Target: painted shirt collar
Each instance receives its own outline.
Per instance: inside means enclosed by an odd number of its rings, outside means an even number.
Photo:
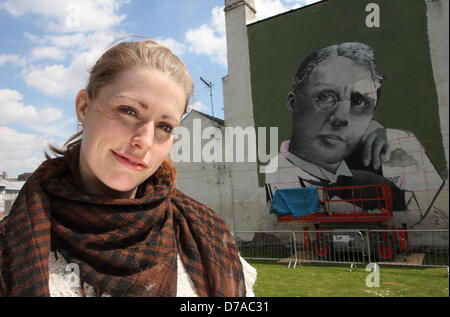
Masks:
[[[313,163],[304,160],[300,158],[292,153],[288,151],[290,142],[290,140],[286,140],[282,142],[280,147],[280,151],[282,155],[296,166],[301,169],[312,175],[317,177],[323,180],[327,180],[331,183],[336,183],[339,176],[345,176],[352,177],[353,175],[345,161],[341,161],[336,173],[332,173],[324,169]]]

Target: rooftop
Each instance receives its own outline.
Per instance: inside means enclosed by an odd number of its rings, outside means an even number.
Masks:
[[[9,180],[7,181],[1,178],[0,179],[0,187],[4,188],[6,190],[15,190],[19,191],[23,186],[25,182],[26,181],[13,181]]]

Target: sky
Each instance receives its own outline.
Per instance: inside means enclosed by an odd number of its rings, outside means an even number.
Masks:
[[[213,95],[214,115],[223,119],[222,79],[227,73],[225,20],[223,8],[225,0],[11,0],[0,0],[0,174],[5,170],[11,179],[22,173],[31,172],[44,160],[44,151],[52,144],[60,147],[72,135],[78,131],[74,103],[77,92],[85,86],[88,76],[87,70],[112,43],[121,39],[136,40],[140,38],[125,36],[136,35],[155,40],[167,46],[182,59],[190,71],[194,81],[195,89],[189,108],[198,110],[211,115],[212,111],[209,89],[200,81],[201,77],[213,83]],[[255,0],[256,13],[256,21],[313,3],[319,0]]]

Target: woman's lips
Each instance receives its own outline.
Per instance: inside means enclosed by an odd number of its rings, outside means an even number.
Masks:
[[[116,152],[111,150],[116,159],[126,167],[127,167],[133,170],[142,170],[148,167],[141,159],[132,156],[127,154],[120,154]]]

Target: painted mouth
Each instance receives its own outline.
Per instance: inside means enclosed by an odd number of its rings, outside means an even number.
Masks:
[[[346,140],[341,137],[337,135],[331,134],[328,134],[324,135],[320,135],[318,136],[320,140],[324,141],[324,142],[333,144],[346,143]]]
[[[149,166],[146,164],[140,159],[136,157],[126,154],[118,153],[112,150],[111,151],[117,160],[124,165],[124,166],[134,170],[141,170],[145,169]]]

